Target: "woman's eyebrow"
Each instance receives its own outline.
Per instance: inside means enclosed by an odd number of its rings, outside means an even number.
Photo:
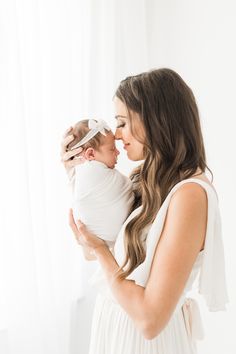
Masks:
[[[115,118],[116,119],[120,118],[124,118],[127,119],[127,117],[125,116],[120,115],[116,115]]]

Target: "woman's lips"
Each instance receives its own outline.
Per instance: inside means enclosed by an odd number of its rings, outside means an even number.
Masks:
[[[123,148],[125,149],[131,144],[124,144],[124,147]]]

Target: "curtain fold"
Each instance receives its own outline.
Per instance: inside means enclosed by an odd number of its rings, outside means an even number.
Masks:
[[[85,117],[95,117],[105,119],[114,128],[112,99],[116,85],[127,75],[137,73],[147,69],[147,59],[145,1],[118,2],[114,0],[95,1],[35,0],[10,0],[0,2],[0,117],[1,121],[0,140],[2,167],[0,189],[1,196],[0,205],[0,349],[1,354],[56,354],[87,353],[90,331],[82,333],[77,330],[85,320],[89,329],[95,292],[88,286],[87,280],[96,268],[96,263],[85,261],[68,225],[67,215],[70,204],[70,194],[66,174],[60,161],[60,143],[62,134],[68,126]],[[124,163],[121,158],[120,164],[121,170]],[[80,309],[85,305],[87,312]]]

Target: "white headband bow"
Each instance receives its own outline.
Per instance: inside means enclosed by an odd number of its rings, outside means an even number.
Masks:
[[[71,150],[73,150],[81,146],[87,142],[91,139],[99,132],[105,136],[106,136],[106,134],[105,129],[109,131],[111,130],[111,129],[104,120],[100,120],[96,122],[95,120],[91,119],[90,119],[88,123],[89,131],[85,136],[84,138],[71,148]]]

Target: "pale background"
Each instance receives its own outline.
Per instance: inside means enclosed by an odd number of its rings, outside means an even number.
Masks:
[[[214,171],[214,183],[220,199],[230,302],[226,312],[208,313],[201,298],[199,298],[206,336],[199,344],[199,353],[235,354],[234,326],[236,311],[236,289],[234,280],[236,267],[235,246],[234,208],[236,171],[234,154],[236,150],[234,123],[236,115],[235,101],[236,63],[235,37],[236,29],[236,6],[234,1],[190,0],[128,0],[83,0],[0,0],[0,117],[1,121],[0,140],[1,154],[0,217],[0,354],[87,354],[91,315],[95,295],[87,283],[87,278],[95,269],[95,264],[85,262],[68,226],[67,217],[70,199],[66,176],[61,164],[59,155],[61,136],[66,128],[82,117],[96,117],[106,119],[111,126],[115,127],[112,99],[116,87],[123,78],[152,68],[169,67],[177,71],[192,88],[199,106],[209,166]],[[124,173],[128,173],[135,164],[126,159],[122,147],[118,168]]]

